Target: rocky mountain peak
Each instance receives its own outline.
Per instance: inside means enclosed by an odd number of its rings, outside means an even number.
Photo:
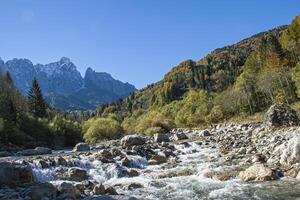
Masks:
[[[72,62],[71,61],[70,58],[64,57],[63,57],[60,59],[60,63],[64,64],[68,64]]]
[[[105,72],[97,72],[90,68],[87,69],[84,78],[82,77],[75,64],[67,57],[63,57],[58,61],[43,65],[44,64],[39,64],[33,65],[31,61],[27,59],[15,59],[7,61],[6,63],[0,59],[0,73],[2,72],[9,71],[14,81],[17,88],[26,96],[30,88],[33,78],[37,78],[44,95],[53,106],[62,109],[94,109],[96,105],[110,103],[128,95],[132,92],[136,90],[134,86],[114,79],[111,75]]]

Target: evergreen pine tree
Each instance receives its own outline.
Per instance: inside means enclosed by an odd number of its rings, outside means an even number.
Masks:
[[[35,77],[32,83],[32,86],[28,94],[28,103],[30,111],[35,117],[44,117],[46,114],[46,104],[43,98],[41,90],[37,81]]]

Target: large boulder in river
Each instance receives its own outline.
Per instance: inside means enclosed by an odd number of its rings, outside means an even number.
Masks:
[[[146,141],[144,137],[134,134],[135,135],[128,135],[124,136],[121,140],[121,143],[122,147],[136,146],[145,144]]]
[[[170,142],[169,136],[167,134],[157,133],[153,135],[153,138],[154,142],[160,143],[163,142]]]
[[[88,179],[88,175],[86,171],[83,169],[77,167],[74,167],[70,168],[65,176],[65,178],[66,180],[80,182],[85,180]]]
[[[254,164],[254,165],[250,167],[244,171],[240,172],[239,177],[244,181],[267,181],[279,179],[275,172],[271,169],[267,167],[262,164]]]
[[[90,146],[88,144],[84,143],[80,143],[76,144],[73,150],[74,152],[83,151],[89,151],[90,150]]]
[[[27,166],[22,165],[9,162],[0,162],[0,185],[19,185],[25,183],[30,183],[33,181],[33,177],[32,170]]]
[[[299,125],[300,123],[299,117],[297,115],[296,111],[286,104],[275,104],[271,106],[267,112],[265,118],[265,124],[269,125],[270,126],[281,126],[285,125],[286,126],[290,126]]]
[[[300,162],[300,136],[295,136],[289,140],[287,145],[286,148],[283,149],[280,159],[280,163],[283,165],[292,165]]]

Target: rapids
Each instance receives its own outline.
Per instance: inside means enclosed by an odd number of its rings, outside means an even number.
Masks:
[[[133,168],[138,171],[140,175],[135,177],[122,176],[122,172],[126,167],[122,166],[119,161],[116,163],[102,163],[101,161],[88,159],[88,156],[82,155],[75,157],[71,155],[63,157],[68,161],[68,167],[80,167],[87,170],[91,181],[105,184],[114,187],[119,194],[123,194],[135,197],[138,199],[152,200],[156,199],[167,200],[183,200],[187,199],[191,200],[218,199],[275,199],[282,200],[297,199],[300,195],[300,183],[294,179],[284,177],[277,181],[263,182],[259,183],[255,182],[246,183],[236,178],[223,181],[207,178],[206,173],[210,171],[236,170],[237,164],[227,165],[224,160],[218,153],[218,147],[211,145],[200,145],[195,142],[191,142],[187,144],[181,144],[175,145],[175,152],[180,162],[169,162],[159,165],[149,165],[146,159],[139,156],[127,155],[133,162]],[[56,176],[55,172],[60,166],[53,166],[43,170],[38,163],[34,162],[30,164],[33,170],[35,181],[46,182],[52,182],[54,185],[60,182]]]

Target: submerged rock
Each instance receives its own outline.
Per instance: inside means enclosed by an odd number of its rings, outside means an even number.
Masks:
[[[75,152],[85,151],[89,151],[90,150],[90,146],[88,144],[84,143],[80,143],[76,144],[73,150]]]
[[[137,135],[126,135],[128,136],[124,136],[121,140],[121,143],[122,147],[128,147],[137,145],[141,145],[145,144],[146,141],[144,137]]]
[[[265,118],[265,124],[269,125],[270,126],[280,126],[287,125],[291,126],[295,125],[299,125],[300,123],[299,117],[297,115],[296,111],[286,104],[275,104],[271,106],[267,112]]]
[[[244,181],[267,181],[279,179],[275,172],[271,169],[267,167],[266,167],[262,164],[255,164],[244,171],[240,172],[239,177]]]

